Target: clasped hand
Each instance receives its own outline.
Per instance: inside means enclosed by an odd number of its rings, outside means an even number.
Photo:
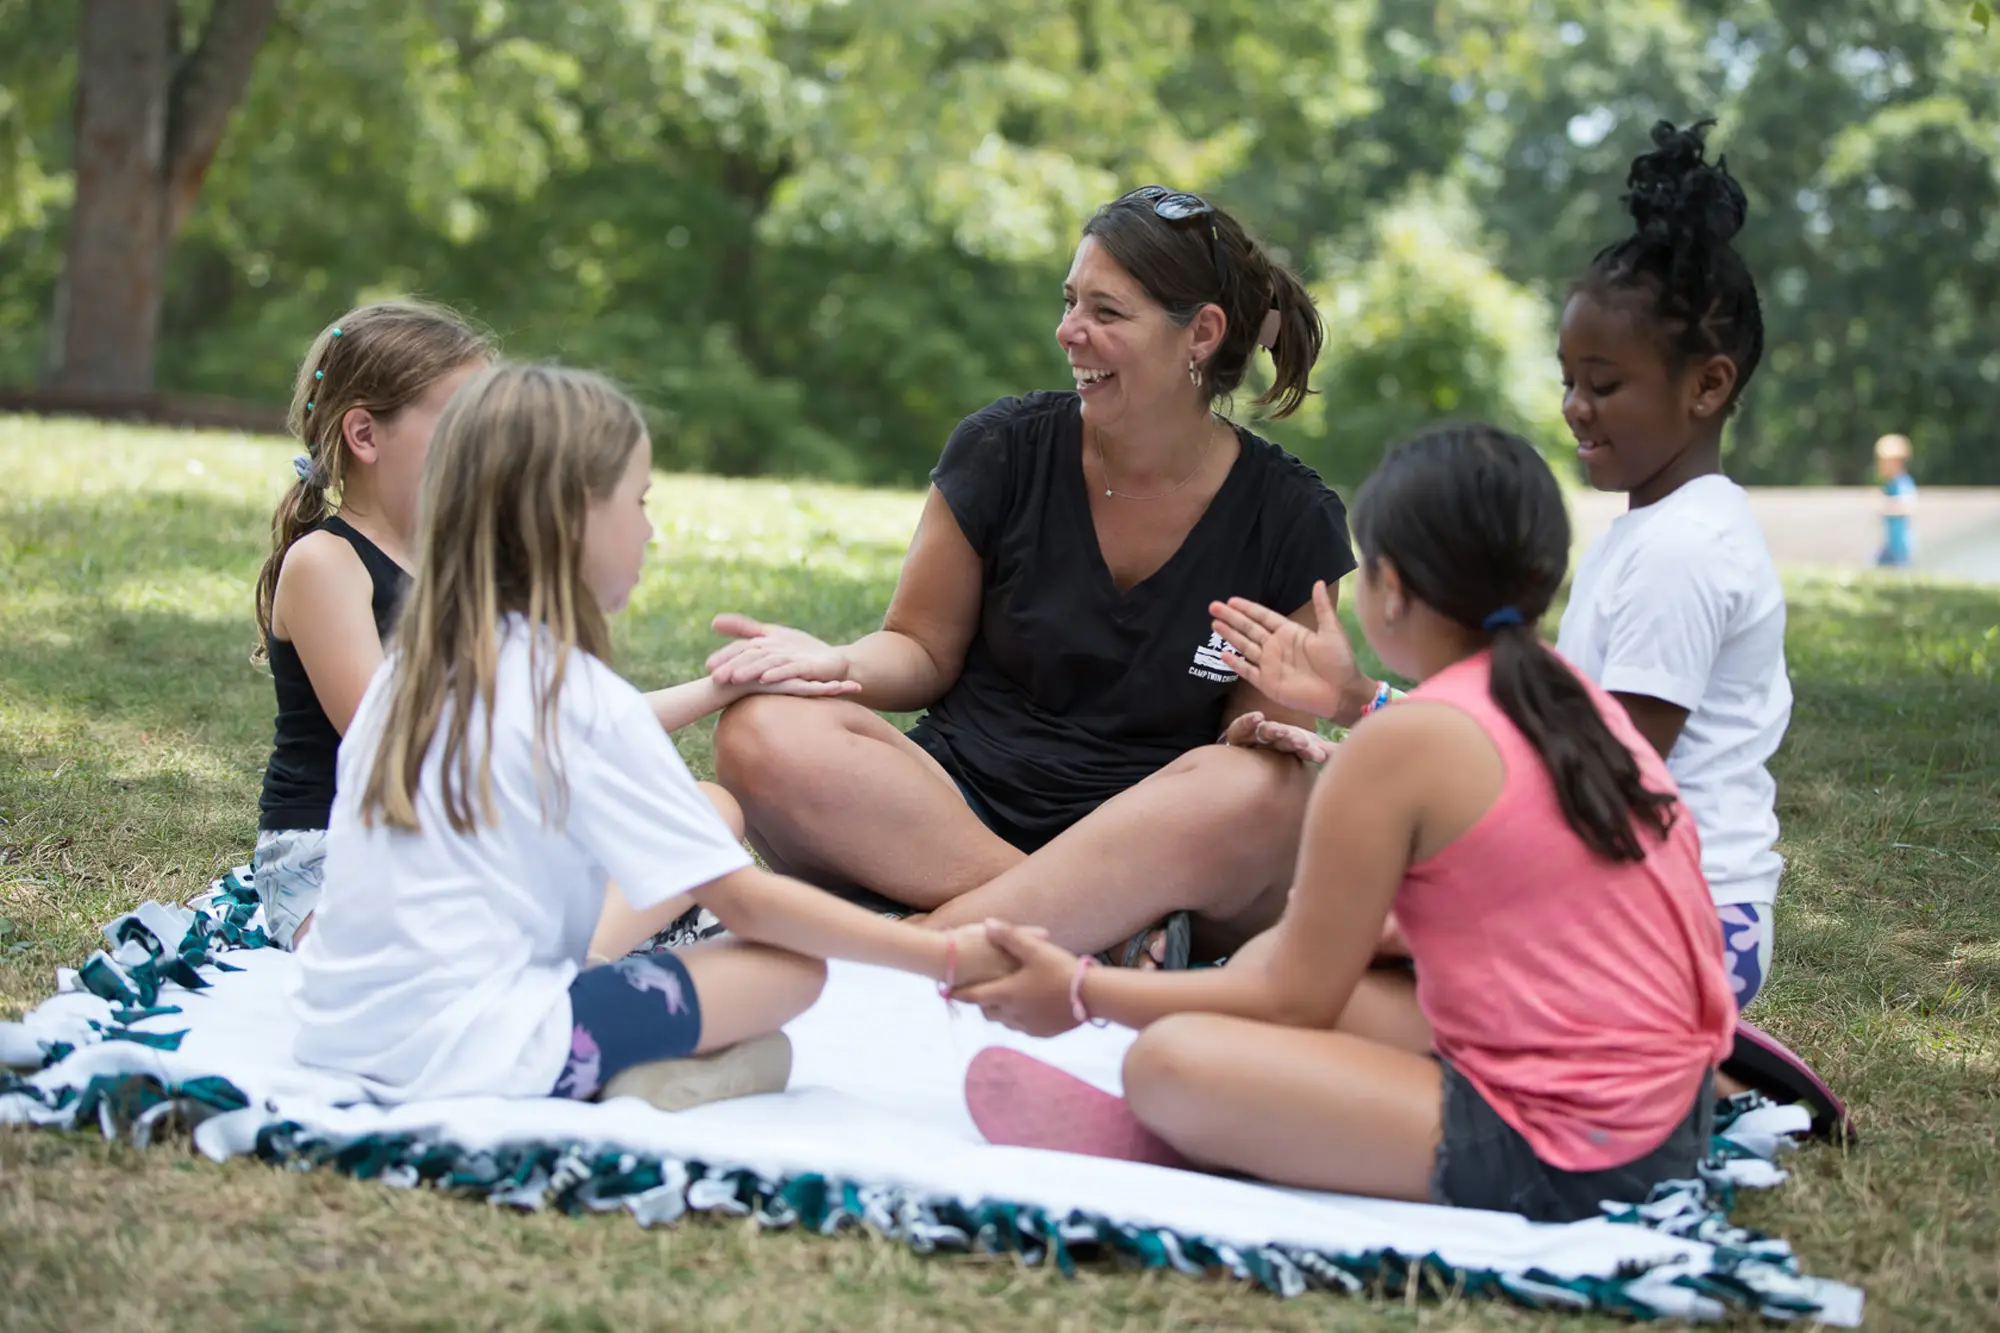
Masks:
[[[1053,1037],[1078,1025],[1069,994],[1077,965],[1077,956],[1050,941],[1045,930],[1038,927],[1021,927],[1002,921],[990,920],[955,932],[961,938],[960,983],[952,997],[977,1006],[987,1019],[1032,1036]],[[979,981],[970,981],[964,965],[969,952],[963,931],[977,931],[1002,964],[1001,970]]]

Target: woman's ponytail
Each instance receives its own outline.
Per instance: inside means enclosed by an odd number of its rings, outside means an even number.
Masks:
[[[1275,343],[1270,349],[1274,371],[1274,384],[1255,401],[1259,406],[1274,405],[1270,415],[1275,418],[1288,417],[1300,407],[1310,392],[1309,378],[1323,347],[1324,331],[1312,296],[1298,276],[1282,264],[1270,264],[1273,291],[1272,306],[1278,317]]]

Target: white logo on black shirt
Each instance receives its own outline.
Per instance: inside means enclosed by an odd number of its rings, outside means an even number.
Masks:
[[[1238,679],[1237,674],[1220,654],[1227,644],[1219,632],[1211,632],[1206,642],[1196,648],[1193,655],[1193,664],[1187,674],[1220,683],[1232,683]]]

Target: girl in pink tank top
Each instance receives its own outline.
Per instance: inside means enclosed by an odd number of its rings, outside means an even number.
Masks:
[[[1391,451],[1354,502],[1359,617],[1372,647],[1394,672],[1423,682],[1404,702],[1369,715],[1334,752],[1312,796],[1288,908],[1279,923],[1220,969],[1176,974],[1097,969],[1034,934],[992,922],[991,936],[1023,964],[1013,975],[961,993],[992,1017],[1038,1036],[1105,1019],[1141,1029],[1124,1066],[1125,1099],[1112,1098],[1012,1052],[982,1051],[968,1075],[968,1104],[991,1140],[1236,1171],[1291,1185],[1514,1211],[1542,1221],[1595,1216],[1601,1203],[1642,1201],[1659,1182],[1690,1177],[1708,1148],[1711,1072],[1729,1049],[1736,1012],[1693,826],[1662,763],[1617,705],[1546,646],[1535,631],[1564,577],[1571,536],[1559,488],[1544,461],[1525,441],[1486,425],[1438,427]],[[1415,968],[1382,967],[1373,957],[1392,909]],[[1256,671],[1261,639],[1240,633],[1242,658]]]

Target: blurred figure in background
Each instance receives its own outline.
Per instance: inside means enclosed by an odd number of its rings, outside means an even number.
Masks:
[[[1908,469],[1912,450],[1910,440],[1900,433],[1881,436],[1875,444],[1876,471],[1882,485],[1881,513],[1883,517],[1884,541],[1877,559],[1877,566],[1888,568],[1906,568],[1912,565],[1914,553],[1912,527],[1917,502],[1916,487]]]

